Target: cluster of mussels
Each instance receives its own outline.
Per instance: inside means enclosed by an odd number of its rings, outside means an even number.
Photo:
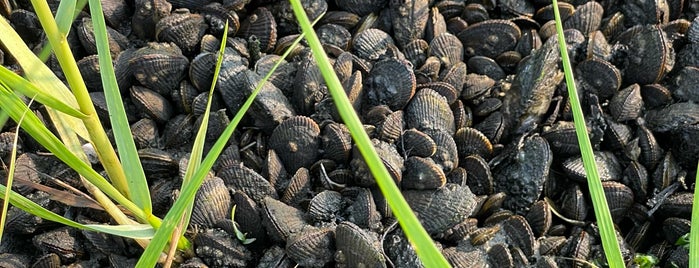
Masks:
[[[322,17],[315,29],[351,102],[362,119],[378,153],[413,210],[450,263],[457,267],[572,267],[605,262],[586,181],[562,71],[551,3],[545,0],[434,1],[428,0],[302,0],[310,19]],[[400,228],[337,112],[310,49],[300,45],[286,60],[279,56],[300,33],[288,1],[102,0],[109,31],[110,47],[133,134],[149,182],[156,215],[163,216],[177,195],[190,147],[205,110],[221,37],[228,41],[213,99],[206,144],[214,142],[275,61],[284,62],[261,90],[236,133],[197,194],[188,235],[194,242],[194,254],[181,259],[181,267],[418,267],[422,265]],[[631,264],[635,253],[655,255],[661,266],[687,266],[688,248],[675,242],[690,229],[694,169],[699,157],[699,25],[697,1],[667,0],[592,1],[574,0],[559,3],[565,36],[599,172],[625,260]],[[6,234],[0,247],[0,267],[18,267],[66,264],[132,266],[140,250],[131,240],[58,226],[14,208],[8,214]],[[67,207],[52,200],[45,187],[81,187],[76,173],[47,154],[26,135],[18,161],[16,190],[53,211],[83,222],[108,222],[109,218],[77,198]],[[105,125],[109,120],[100,81],[92,23],[88,14],[79,14],[68,37],[93,100]],[[40,44],[43,39],[36,15],[23,0],[6,16],[28,44]],[[5,160],[12,145],[12,129],[5,128],[0,153]],[[225,21],[229,23],[228,36],[222,37]],[[13,66],[13,60],[7,56],[3,64]],[[237,228],[247,239],[236,239]],[[16,242],[30,238],[33,244]]]

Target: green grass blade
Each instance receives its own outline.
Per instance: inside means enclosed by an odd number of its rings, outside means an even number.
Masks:
[[[163,220],[162,224],[158,229],[153,239],[146,249],[137,263],[136,267],[149,268],[155,266],[155,258],[164,248],[168,238],[176,227],[187,208],[194,200],[195,195],[212,166],[225,147],[237,126],[253,102],[262,87],[268,80],[281,63],[299,43],[304,38],[303,32],[289,47],[267,74],[258,84],[241,108],[235,115],[231,122],[224,130],[193,175],[191,181],[182,188],[180,196],[175,202]]]
[[[145,224],[123,225],[98,225],[94,224],[84,225],[65,218],[37,204],[23,196],[10,190],[9,202],[14,206],[25,211],[28,211],[35,215],[47,220],[53,221],[64,225],[80,229],[102,232],[136,239],[148,239],[152,238],[155,232],[152,226]],[[8,189],[4,185],[0,185],[0,198],[5,199],[6,197],[5,193]]]
[[[36,86],[55,98],[72,107],[78,107],[77,101],[70,91],[60,79],[40,60],[36,57],[6,20],[0,20],[0,31],[2,35],[0,42],[6,49],[6,51],[12,55],[25,72],[26,78]],[[65,123],[71,129],[83,138],[89,141],[90,139],[87,130],[81,120],[74,118],[67,118]],[[5,103],[0,103],[0,107],[4,107]]]
[[[16,165],[17,147],[17,143],[19,139],[19,133],[20,127],[26,114],[30,110],[25,110],[25,112],[17,123],[18,126],[15,131],[13,139],[13,143],[11,152],[9,169],[8,171],[6,183],[6,188],[4,192],[4,196],[10,195],[11,189],[13,182]],[[9,199],[3,199],[2,210],[0,217],[0,242],[2,239],[5,225],[9,206]],[[31,107],[31,101],[29,105]]]
[[[699,161],[697,165],[695,182],[694,186],[694,190],[692,212],[691,221],[692,223],[690,229],[689,259],[689,268],[699,268],[699,223],[699,203],[699,189],[698,185],[699,181]]]
[[[21,126],[31,137],[74,170],[101,189],[105,193],[133,213],[138,219],[145,219],[143,212],[133,203],[127,199],[88,164],[74,154],[52,133],[48,129],[38,117],[33,113],[27,113],[22,125]],[[19,121],[24,112],[28,107],[14,94],[6,88],[0,86],[0,102],[3,108],[15,121]]]
[[[619,246],[608,205],[597,169],[592,147],[590,142],[575,83],[563,33],[562,25],[556,0],[552,0],[556,25],[557,34],[561,55],[568,93],[570,99],[578,141],[580,146],[584,166],[587,176],[587,180],[597,222],[599,227],[602,244],[609,266],[613,268],[620,267],[625,267]]]
[[[341,116],[350,131],[355,142],[376,180],[378,185],[414,249],[425,267],[449,267],[449,264],[437,248],[405,200],[374,149],[373,145],[347,97],[343,88],[324,52],[322,46],[309,22],[299,0],[291,0],[292,7],[300,26],[306,34],[306,39],[314,55],[334,101]]]
[[[71,0],[73,1],[61,1],[59,5],[58,10],[56,13],[56,20],[58,28],[61,33],[66,34],[69,32],[71,24],[77,17],[86,5],[88,0],[79,0],[75,3],[77,1]],[[37,54],[39,59],[43,62],[46,62],[52,52],[52,48],[49,42],[45,42],[40,52]]]
[[[0,66],[0,80],[7,85],[7,87],[17,91],[27,96],[33,97],[36,101],[61,112],[77,118],[84,118],[87,116],[76,109],[51,95],[47,94],[45,90],[40,89],[30,82],[8,69],[4,66]]]
[[[99,59],[100,73],[111,122],[114,137],[126,178],[131,200],[138,206],[148,215],[152,212],[152,207],[148,183],[145,176],[130,129],[120,92],[115,75],[109,48],[109,44],[104,17],[102,11],[100,0],[90,0],[90,9]]]

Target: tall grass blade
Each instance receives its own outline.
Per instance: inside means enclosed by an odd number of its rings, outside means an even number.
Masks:
[[[692,211],[691,222],[690,233],[689,256],[689,268],[699,268],[699,203],[699,189],[698,185],[699,181],[699,163],[698,161],[696,171],[696,177],[695,179]]]
[[[0,20],[0,31],[2,35],[0,42],[13,57],[25,72],[26,79],[31,82],[37,87],[68,105],[74,107],[78,107],[77,101],[70,91],[60,79],[40,60],[36,57],[6,20]],[[85,140],[90,140],[87,130],[81,120],[74,118],[66,118],[65,124]],[[0,103],[0,107],[4,107],[6,103]],[[62,136],[64,134],[58,133]]]
[[[587,180],[597,222],[599,227],[602,244],[609,266],[613,268],[620,267],[625,267],[619,246],[608,205],[597,169],[592,147],[589,138],[576,87],[568,54],[558,7],[556,0],[552,0],[553,4],[557,35],[568,92],[572,108],[576,132],[582,155],[583,163],[587,176]]]
[[[56,21],[58,28],[60,32],[67,35],[73,22],[77,17],[86,5],[88,0],[78,0],[77,3],[74,0],[70,1],[64,1],[66,0],[60,2],[58,9],[56,13]],[[42,62],[46,62],[51,54],[52,48],[49,42],[45,42],[41,50],[37,55]]]
[[[373,145],[347,97],[343,88],[324,52],[322,46],[309,21],[299,0],[291,0],[292,7],[298,22],[306,35],[306,39],[312,51],[338,110],[342,118],[350,131],[355,142],[376,180],[378,185],[414,249],[425,267],[449,267],[449,264],[437,248],[408,205],[374,149]]]
[[[10,163],[6,181],[4,196],[9,196],[12,187],[16,165],[17,149],[17,144],[19,137],[19,133],[20,127],[23,121],[24,117],[29,110],[27,109],[17,123],[18,126],[14,132],[13,143],[10,158]],[[0,217],[0,242],[2,239],[6,222],[7,214],[9,206],[9,199],[3,199],[2,209]],[[31,106],[32,100],[28,106]]]
[[[87,116],[80,111],[49,94],[44,90],[42,90],[30,82],[8,69],[4,66],[0,66],[0,82],[7,85],[5,86],[27,96],[32,96],[36,101],[56,110],[71,116],[79,118],[84,118]]]
[[[135,267],[142,268],[149,268],[155,265],[156,256],[162,251],[170,235],[177,226],[181,217],[185,212],[187,208],[194,200],[195,195],[212,166],[225,147],[228,141],[264,84],[266,83],[279,66],[283,61],[305,36],[302,32],[294,41],[267,74],[259,83],[236,114],[229,125],[224,130],[194,173],[190,182],[185,185],[182,189],[179,197],[174,203],[163,220],[162,224],[157,230],[155,236],[142,255]]]
[[[148,215],[152,213],[152,206],[148,184],[141,164],[128,121],[112,64],[112,60],[109,48],[109,42],[106,30],[106,26],[101,5],[100,0],[90,0],[90,8],[98,54],[100,72],[102,83],[115,141],[126,178],[131,200],[138,206]]]
[[[143,212],[137,206],[127,199],[88,164],[74,154],[52,133],[48,129],[38,117],[33,113],[27,113],[21,126],[31,137],[78,173],[94,184],[110,197],[122,205],[140,219],[145,219]],[[6,88],[0,87],[0,103],[2,103],[2,109],[7,112],[15,121],[19,121],[24,112],[28,107],[14,94]]]

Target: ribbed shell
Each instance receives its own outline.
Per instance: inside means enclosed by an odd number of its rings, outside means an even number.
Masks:
[[[336,229],[336,249],[343,255],[340,255],[346,267],[386,267],[385,262],[386,261],[382,251],[380,243],[376,237],[372,237],[370,234],[351,222],[347,221],[340,223]]]
[[[431,130],[441,130],[451,134],[455,131],[454,117],[450,107],[445,98],[435,91],[427,88],[424,88],[417,92],[405,110],[405,115],[406,127],[411,128],[415,128],[422,131]]]
[[[602,184],[608,205],[610,209],[610,213],[614,221],[618,222],[627,215],[628,211],[634,202],[634,194],[631,188],[621,183],[612,181],[606,181],[601,183]]]
[[[401,184],[404,189],[415,189],[419,190],[426,189],[436,189],[442,186],[446,183],[446,176],[440,166],[436,165],[432,159],[414,156],[410,156],[405,163],[405,170],[403,174],[403,178]]]
[[[444,82],[440,82],[436,81],[437,82],[430,82],[417,85],[417,89],[419,90],[423,88],[429,88],[437,92],[441,95],[445,97],[447,101],[450,105],[454,103],[458,98],[460,92],[452,84]]]
[[[490,20],[478,23],[470,26],[457,35],[461,41],[464,47],[465,57],[468,58],[478,55],[493,58],[505,51],[513,49],[521,34],[519,27],[512,22],[505,20]]]
[[[380,56],[385,54],[390,46],[394,46],[393,39],[385,32],[375,28],[371,28],[356,34],[352,42],[352,51],[360,58],[367,60],[377,60]]]
[[[488,138],[475,128],[470,128],[466,127],[458,130],[454,136],[454,139],[456,143],[460,156],[465,157],[471,155],[478,155],[486,159],[490,159],[492,155],[493,151],[493,147],[491,143]]]
[[[457,147],[455,142],[452,136],[447,133],[443,131],[428,131],[427,133],[434,142],[436,146],[435,153],[431,155],[432,160],[441,167],[445,174],[449,173],[459,165],[459,160]]]
[[[309,200],[312,194],[311,190],[311,186],[310,175],[308,169],[302,167],[299,168],[291,179],[289,185],[282,196],[281,195],[280,201],[293,206],[300,207],[301,202]]]
[[[274,150],[285,164],[286,170],[290,173],[294,173],[301,167],[310,167],[317,159],[320,146],[320,130],[318,126],[312,119],[302,116],[294,116],[285,120],[275,128],[269,140],[269,148]]]
[[[412,41],[423,37],[429,16],[429,11],[428,0],[412,0],[410,1],[389,1],[390,10],[392,18],[392,24],[395,38],[400,48]]]
[[[205,23],[203,15],[191,13],[187,10],[175,10],[172,14],[160,20],[156,25],[156,37],[159,42],[171,42],[177,45],[184,53],[189,55],[198,50],[198,46],[208,27]]]
[[[200,189],[196,194],[191,216],[191,224],[206,227],[213,227],[218,222],[225,219],[230,218],[229,215],[232,206],[231,197],[223,180],[217,177],[213,177],[204,181]]]
[[[187,58],[183,56],[181,50],[172,44],[150,43],[147,47],[137,49],[129,60],[129,67],[133,73],[134,77],[143,85],[147,87],[158,91],[163,94],[169,95],[170,91],[175,89],[186,75],[189,62]]]
[[[618,122],[633,120],[640,116],[641,110],[643,106],[643,101],[641,97],[641,92],[639,84],[634,84],[616,93],[609,103],[609,110],[613,118]]]
[[[610,152],[603,152],[595,151],[594,153],[599,176],[601,181],[620,180],[622,169],[615,155]],[[563,168],[570,178],[584,183],[586,179],[586,174],[581,157],[574,157],[563,162]]]
[[[550,206],[547,202],[543,200],[539,200],[532,205],[529,211],[526,215],[526,219],[531,227],[533,234],[537,237],[541,237],[546,234],[551,226],[552,222],[552,214]]]
[[[262,200],[267,196],[277,198],[277,192],[268,181],[259,174],[253,170],[240,164],[226,167],[217,173],[217,176],[221,177],[227,186],[231,187],[236,190],[241,190],[254,200],[258,202]]]
[[[582,85],[582,89],[595,93],[603,100],[610,98],[619,90],[622,80],[620,71],[612,64],[602,59],[593,58],[581,62],[577,65],[575,70],[576,77],[579,77],[580,83]]]
[[[247,40],[254,36],[260,43],[260,52],[267,52],[272,50],[276,44],[277,40],[277,24],[273,15],[269,10],[264,7],[259,7],[241,23],[240,29],[238,35]]]
[[[463,62],[463,46],[460,40],[455,36],[449,33],[444,33],[431,40],[428,52],[429,56],[435,56],[441,60],[444,65],[448,68],[455,64],[459,62]]]
[[[347,163],[351,154],[352,146],[352,139],[349,131],[344,124],[334,123],[330,123],[324,127],[323,132],[322,141],[324,153],[324,156],[338,163]]]
[[[464,158],[461,161],[463,167],[466,171],[468,175],[467,180],[467,184],[473,192],[477,195],[488,195],[493,193],[493,177],[491,173],[490,169],[487,163],[481,156],[477,155],[471,155]]]
[[[367,99],[371,106],[385,104],[392,110],[401,110],[415,94],[416,83],[416,79],[411,66],[407,61],[391,58],[389,58],[378,62],[373,66],[368,76],[364,81],[364,88]]]
[[[437,146],[434,140],[428,135],[422,132],[415,129],[408,129],[402,134],[396,142],[396,146],[399,152],[403,154],[404,157],[411,156],[430,157],[436,152]]]
[[[191,83],[200,91],[208,91],[210,88],[212,79],[213,79],[215,65],[217,60],[217,54],[210,52],[202,52],[193,59],[192,59],[189,70],[189,78]]]
[[[470,191],[468,187],[464,187],[453,184],[449,184],[436,190],[409,190],[403,192],[405,199],[418,216],[427,232],[433,235],[443,233],[468,217],[472,213],[476,206],[475,195]]]
[[[567,18],[563,24],[564,29],[576,29],[586,35],[595,31],[599,29],[602,21],[602,16],[604,12],[604,8],[598,3],[593,1],[577,6],[574,12],[571,16]]]
[[[307,228],[301,233],[295,235],[289,238],[286,243],[286,251],[290,258],[294,260],[299,266],[306,267],[324,267],[325,265],[333,260],[335,250],[334,247],[335,242],[334,235],[334,230],[329,228]]]
[[[265,197],[263,201],[264,208],[262,215],[262,222],[268,234],[273,240],[282,242],[287,240],[290,237],[302,231],[309,226],[304,220],[305,214],[300,210],[290,206],[270,197]]]
[[[535,241],[533,233],[531,228],[528,223],[524,217],[519,215],[515,215],[504,221],[502,225],[503,231],[507,232],[513,246],[518,247],[522,250],[525,256],[530,256],[534,253]]]
[[[309,216],[316,222],[325,221],[330,221],[335,219],[336,214],[340,211],[341,207],[342,196],[339,192],[328,190],[326,190],[319,193],[315,196],[311,200],[309,204],[308,211]]]
[[[156,92],[145,87],[137,86],[133,86],[130,91],[130,95],[133,102],[137,109],[146,116],[162,124],[168,121],[174,112],[172,106],[168,100]]]

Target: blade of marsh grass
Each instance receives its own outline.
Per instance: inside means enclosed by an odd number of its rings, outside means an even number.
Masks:
[[[576,87],[569,58],[567,53],[566,42],[564,38],[562,25],[556,0],[552,0],[556,25],[556,29],[568,92],[572,108],[576,132],[581,151],[584,166],[587,176],[587,180],[597,222],[599,227],[602,244],[607,261],[610,267],[614,268],[619,267],[625,267],[614,228],[605,194],[598,173],[591,144],[589,138]]]
[[[45,90],[40,89],[30,82],[8,69],[4,66],[0,66],[0,83],[5,83],[7,87],[12,89],[27,96],[33,96],[36,101],[68,115],[79,118],[85,118],[86,115],[60,100],[51,95],[47,94]]]
[[[60,2],[58,9],[56,13],[56,21],[60,32],[67,35],[70,29],[71,24],[77,17],[86,5],[88,0],[83,0],[75,1],[73,0],[69,1],[65,0]],[[46,62],[51,54],[52,50],[51,46],[49,42],[45,42],[41,50],[37,55],[42,62]]]
[[[9,114],[3,110],[1,108],[0,111],[0,129],[3,129],[9,118]]]
[[[298,22],[306,35],[306,39],[312,51],[334,101],[341,116],[350,131],[355,142],[376,180],[378,185],[414,249],[425,267],[449,267],[449,264],[437,248],[405,200],[374,149],[373,144],[364,130],[364,128],[347,97],[343,88],[324,52],[322,46],[309,21],[299,0],[290,0],[294,12]]]
[[[7,198],[12,205],[24,211],[31,211],[32,214],[42,218],[68,226],[80,229],[106,233],[136,239],[150,239],[154,236],[155,232],[154,228],[147,224],[117,225],[83,224],[78,223],[63,217],[37,204],[23,196],[13,191],[9,191],[10,193],[9,198]],[[0,185],[0,198],[6,199],[7,186]]]
[[[25,77],[37,87],[68,105],[74,107],[78,107],[77,101],[70,91],[60,79],[40,60],[36,57],[6,20],[0,20],[0,31],[3,35],[0,39],[0,43],[5,46],[7,52],[13,56],[25,72]],[[84,139],[89,140],[89,135],[84,125],[80,119],[74,118],[66,118],[66,123],[70,128]],[[4,107],[5,103],[0,103],[0,107]]]
[[[194,141],[183,180],[181,189],[190,182],[193,174],[200,164],[202,158],[210,114],[212,99],[220,71],[227,42],[227,38],[222,38],[218,53],[214,74],[210,88],[205,111],[203,115],[202,121]],[[172,237],[179,237],[186,228],[190,220],[193,207],[193,203],[190,203],[180,220],[178,226],[173,233]],[[170,266],[175,252],[174,244],[171,243],[166,264],[166,268]],[[226,21],[223,36],[228,36],[228,21]]]
[[[27,109],[17,123],[18,127],[16,128],[14,133],[13,142],[10,159],[10,163],[6,181],[6,188],[4,193],[4,197],[10,195],[11,190],[13,183],[14,176],[16,165],[17,148],[17,144],[19,137],[19,133],[20,127],[26,114],[29,110]],[[0,217],[0,242],[3,236],[6,219],[7,211],[9,207],[9,199],[3,199],[2,210]],[[31,100],[28,106],[31,106],[33,99]]]
[[[141,164],[128,121],[112,64],[112,60],[109,48],[109,44],[104,17],[102,11],[100,0],[90,0],[90,9],[97,48],[100,72],[102,83],[115,141],[126,178],[131,200],[143,210],[147,216],[152,213],[152,206],[148,184]]]
[[[697,165],[695,182],[694,187],[693,203],[692,210],[691,223],[690,232],[689,257],[689,268],[699,268],[699,203],[699,161]]]
[[[34,113],[27,113],[22,125],[21,126],[31,137],[74,170],[94,184],[110,197],[130,211],[139,219],[145,219],[144,213],[136,205],[126,198],[88,164],[74,154],[52,133],[48,129]],[[15,94],[5,87],[0,87],[0,102],[3,108],[15,121],[19,121],[24,111],[29,108]]]
[[[262,79],[235,115],[231,122],[224,130],[194,173],[191,180],[182,188],[180,196],[174,203],[163,220],[162,225],[158,228],[154,237],[142,255],[135,267],[142,268],[149,268],[155,266],[154,256],[160,253],[163,249],[170,235],[177,226],[179,220],[185,212],[187,208],[194,200],[195,195],[212,166],[225,147],[237,126],[253,102],[262,87],[269,79],[283,61],[305,36],[302,32],[294,41],[266,75]],[[320,17],[313,22],[314,25],[320,18]]]
[[[111,182],[124,196],[129,197],[131,194],[125,173],[113,147],[105,132],[97,115],[96,111],[73,56],[73,54],[66,40],[66,35],[60,32],[52,15],[50,8],[45,0],[31,0],[32,4],[46,35],[50,42],[63,72],[81,111],[89,116],[82,121],[89,135],[89,139],[93,146]],[[73,145],[64,140],[69,147]]]

